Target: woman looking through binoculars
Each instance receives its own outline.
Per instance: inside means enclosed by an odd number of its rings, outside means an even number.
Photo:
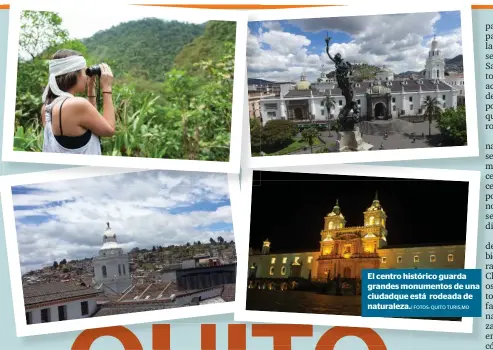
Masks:
[[[50,62],[49,82],[43,94],[43,106],[41,112],[44,129],[44,137],[43,152],[58,153],[80,154],[101,155],[101,148],[100,137],[108,137],[114,135],[115,129],[115,113],[112,98],[112,89],[113,75],[110,67],[104,63],[97,66],[87,68],[85,58],[79,53],[72,50],[58,50]],[[100,75],[100,85],[103,97],[103,115],[98,112],[96,105],[96,77]],[[84,93],[87,87],[87,99],[73,95]]]

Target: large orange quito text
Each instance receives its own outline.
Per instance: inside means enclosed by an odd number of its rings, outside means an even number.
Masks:
[[[273,341],[273,350],[291,350],[291,337],[313,337],[313,326],[307,325],[252,324],[252,337],[271,337]],[[319,339],[314,350],[334,350],[336,343],[344,337],[351,336],[360,338],[367,346],[369,350],[388,350],[381,337],[374,330],[366,328],[334,327],[324,333]],[[84,330],[76,339],[72,346],[72,350],[90,350],[91,345],[100,337],[109,336],[118,339],[126,350],[143,350],[141,343],[135,334],[127,328],[122,326]],[[228,324],[228,350],[247,350],[246,324]],[[169,324],[153,324],[152,329],[152,350],[171,350],[170,340],[171,334]],[[216,324],[201,324],[201,350],[216,350]]]

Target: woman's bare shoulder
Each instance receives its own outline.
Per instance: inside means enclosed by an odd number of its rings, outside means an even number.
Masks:
[[[69,102],[71,106],[81,108],[86,108],[93,107],[91,103],[86,99],[81,97],[73,97],[75,98],[71,98],[66,102]]]

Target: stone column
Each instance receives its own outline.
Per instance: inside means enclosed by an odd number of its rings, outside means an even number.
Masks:
[[[286,105],[284,99],[281,99],[280,104],[280,108],[281,118],[288,119],[287,113],[286,110]]]

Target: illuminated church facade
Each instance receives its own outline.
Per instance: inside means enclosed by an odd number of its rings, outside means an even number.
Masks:
[[[388,248],[387,243],[388,232],[386,228],[387,216],[377,196],[363,214],[363,226],[347,227],[345,218],[337,201],[332,211],[325,217],[324,226],[320,233],[320,251],[297,253],[270,254],[271,243],[268,239],[264,241],[261,253],[257,254],[249,253],[249,278],[309,278],[313,280],[327,280],[339,276],[343,278],[361,278],[361,270],[367,268],[392,269],[455,268],[464,268],[465,254],[465,245],[423,246]]]

